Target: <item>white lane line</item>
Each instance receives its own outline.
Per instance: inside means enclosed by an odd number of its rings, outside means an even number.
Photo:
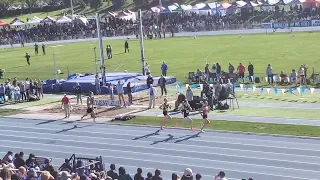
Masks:
[[[267,156],[270,155],[292,156],[296,157],[307,158],[316,159],[320,159],[318,156],[298,155],[292,154],[280,153],[261,151],[247,150],[228,148],[216,147],[208,146],[204,146],[184,144],[175,144],[175,146],[181,147],[181,149],[178,151],[184,152],[184,150],[181,150],[183,148],[189,147],[187,148],[191,149],[197,147],[197,148],[201,148],[205,149],[205,148],[209,149],[213,151],[220,150],[226,150],[239,152],[254,153],[261,153]],[[76,138],[80,138],[99,139],[103,140],[107,142],[113,140],[115,140],[123,142],[133,142],[133,140],[119,139],[111,138],[93,137],[74,135],[65,135],[59,134],[61,135],[55,135],[58,136]],[[39,134],[39,136],[43,136],[54,135],[52,134],[44,133],[40,133],[24,132],[24,134]],[[149,141],[134,140],[135,142],[144,143],[148,143],[148,145],[153,142]],[[0,131],[9,132],[14,134],[16,133],[15,131],[5,130],[0,130]],[[176,151],[178,150],[174,149],[172,149]],[[247,156],[242,156],[245,157]]]
[[[126,170],[128,168],[126,167],[133,168],[138,168],[138,167],[142,168],[145,173],[146,171],[145,172],[146,169],[154,171],[156,168],[145,167],[141,166],[134,166],[122,164],[117,164],[119,163],[111,162],[115,164],[116,164],[117,167],[123,166]],[[51,164],[55,167],[59,167],[64,163],[65,159],[63,158],[56,157],[52,156],[49,157],[53,159],[53,161],[57,161],[57,160],[61,162],[61,164]],[[166,172],[170,173],[170,174],[174,172],[176,173],[183,174],[183,172],[180,172],[171,170],[161,169],[161,172]],[[203,176],[212,178],[215,176],[211,175],[208,175],[200,173],[202,177],[205,177]],[[232,178],[228,177],[228,179],[233,180],[240,180],[237,178]],[[0,152],[0,154],[3,154],[3,156],[8,152]],[[76,153],[78,154],[76,155],[84,155],[82,154]],[[103,163],[110,165],[111,163]],[[135,172],[134,171],[132,175],[134,175]],[[37,153],[33,152],[31,153],[35,153],[35,154]],[[110,166],[105,166],[108,167]]]
[[[215,140],[213,141],[203,140],[199,139],[195,140],[191,139],[187,140],[190,141],[198,142],[213,143],[229,144],[236,145],[249,146],[258,147],[262,147],[269,148],[282,149],[289,150],[287,149],[294,150],[311,151],[320,153],[320,150],[318,149],[297,148],[296,148],[284,146],[278,147],[280,146],[266,145],[261,145],[246,143],[239,143],[233,142],[219,141],[215,139],[217,138],[212,138]],[[111,135],[109,136],[116,135],[128,136],[132,137],[133,135],[133,134],[128,134],[120,133],[122,134],[116,133],[107,133],[105,129],[104,132],[100,132],[96,131],[95,132],[91,131],[85,131],[82,129],[81,128],[81,132],[91,134],[96,134]],[[32,129],[33,131],[40,130],[46,130],[53,131],[51,130],[61,131],[61,127],[60,129],[48,128],[30,127],[12,126],[0,125],[0,127],[10,127],[26,129]],[[152,136],[154,137],[152,138],[163,139],[163,137]],[[146,134],[141,134],[140,136],[142,136]],[[137,133],[136,136],[139,136]],[[171,134],[175,134],[177,133],[173,133]]]
[[[310,145],[314,146],[314,144],[299,142],[295,142],[279,141],[278,139],[272,140],[261,139],[249,138],[247,139],[235,137],[223,137],[222,135],[218,137],[220,138],[219,139],[233,140],[240,139],[238,140],[253,141],[265,142],[274,143],[282,143],[291,144],[295,146],[299,146]],[[106,124],[105,128],[91,127],[95,129],[96,132],[104,132],[109,129],[114,130],[114,128],[109,126],[117,126],[115,125]],[[134,132],[136,135],[137,131],[139,133],[145,132],[146,133],[151,133],[151,131],[147,131],[141,130],[140,129],[145,127],[139,127],[139,130],[133,130],[125,129],[121,129],[121,131]],[[180,133],[172,132],[169,134],[181,135],[185,135],[185,133]],[[201,137],[206,138],[212,138],[212,136],[207,136],[209,135],[202,134]],[[10,127],[17,127],[24,128],[26,127],[18,126],[12,126],[0,125],[1,128],[1,126]],[[52,125],[52,127],[60,127],[64,125],[62,125]],[[33,123],[23,123],[19,122],[19,124],[26,124],[33,125]],[[11,122],[5,121],[6,123],[10,123]],[[57,121],[60,122],[67,122],[65,121]],[[319,140],[313,139],[314,141],[318,141]],[[104,130],[102,131],[96,131],[97,130]],[[71,123],[70,123],[71,126],[73,124]],[[320,146],[319,144],[319,148],[320,150]],[[77,122],[72,123],[74,124]],[[156,129],[158,128],[153,128]],[[1,118],[0,120],[1,122]],[[27,121],[29,121],[28,119]],[[49,122],[48,124],[50,124]],[[33,127],[35,127],[34,125]],[[286,148],[288,148],[287,146]],[[319,142],[320,144],[320,141]]]
[[[180,156],[175,155],[175,156],[159,154],[148,153],[136,152],[127,151],[119,150],[115,150],[96,148],[81,147],[75,146],[60,145],[54,144],[45,144],[33,142],[14,141],[6,140],[0,140],[0,142],[8,142],[22,144],[37,145],[41,145],[47,147],[53,147],[51,146],[58,147],[72,148],[79,149],[92,150],[96,150],[104,152],[108,151],[115,152],[120,152],[128,154],[129,153],[141,155],[142,154],[147,155],[160,157],[159,156],[166,158],[178,158],[192,160],[206,161],[213,162],[229,164],[243,165],[248,166],[269,168],[278,169],[292,170],[301,172],[302,171],[316,173],[320,173],[320,171],[309,170],[303,169],[299,169],[283,167],[271,166],[266,165],[262,165],[246,163],[231,162],[218,160],[213,160],[197,158],[188,157]]]
[[[189,150],[188,151],[179,149],[180,150],[174,149],[148,146],[130,145],[119,144],[109,143],[103,143],[105,142],[110,142],[111,138],[107,138],[110,140],[108,141],[104,138],[91,138],[95,140],[100,139],[99,141],[91,141],[93,140],[87,141],[67,140],[65,138],[61,139],[57,138],[51,139],[53,138],[41,138],[46,136],[42,133],[25,133],[24,132],[25,136],[21,136],[4,134],[0,134],[0,136],[14,137],[18,138],[33,139],[46,140],[50,141],[52,140],[56,141],[71,142],[81,143],[94,144],[117,146],[125,147],[129,149],[133,147],[145,149],[155,150],[155,149],[159,150],[163,150],[174,151],[180,153],[180,152],[189,153],[203,154],[210,155],[216,155],[232,157],[247,158],[251,159],[264,160],[274,161],[281,162],[298,163],[302,164],[315,165],[320,165],[319,163],[312,163],[297,161],[292,161],[268,158],[255,157],[250,155],[250,157],[248,156],[234,155],[220,153],[204,152],[195,151]],[[89,137],[79,136],[75,136],[78,138],[87,138]],[[31,136],[26,134],[39,134],[36,136]],[[135,151],[131,151],[129,152],[133,152]]]
[[[127,158],[121,157],[117,157],[104,155],[101,157],[120,159],[137,161],[148,162],[164,164],[176,165],[181,166],[181,165],[186,167],[195,166],[199,168],[208,169],[216,169],[216,167],[202,166],[197,165],[193,164],[176,163],[161,161],[148,160],[144,159]],[[226,171],[231,171],[243,173],[256,174],[267,176],[275,176],[287,178],[294,179],[298,178],[302,180],[316,180],[318,179],[313,179],[301,177],[295,177],[283,175],[278,175],[265,173],[250,171],[245,171],[233,169],[223,168]],[[35,151],[53,152],[58,153],[68,153],[73,154],[74,152],[59,151],[53,150],[46,150],[42,149],[32,148],[19,147],[15,146],[15,148],[23,149],[27,149]],[[75,153],[79,155],[80,154],[87,156],[93,156],[95,157],[96,155],[87,154],[81,153]],[[13,147],[9,146],[0,145],[2,147],[11,148]],[[95,150],[94,148],[90,148],[91,150]],[[83,149],[89,149],[87,148],[80,148]],[[72,147],[70,148],[74,148],[76,147]]]

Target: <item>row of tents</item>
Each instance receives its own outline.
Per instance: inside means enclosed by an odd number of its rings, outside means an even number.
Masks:
[[[5,21],[0,20],[0,26],[17,26],[34,25],[46,23],[50,23],[63,24],[70,23],[73,21],[77,21],[87,24],[88,22],[87,18],[80,16],[75,16],[71,18],[68,18],[68,17],[64,15],[56,19],[50,16],[48,16],[43,19],[41,19],[35,16],[34,17],[27,20],[27,22],[25,22],[19,19],[20,18],[15,18],[12,22],[8,23],[4,22]]]
[[[290,5],[298,5],[302,4],[307,5],[314,5],[319,7],[320,3],[320,0],[273,0],[257,1],[259,0],[253,1],[245,1],[239,0],[241,1],[235,1],[231,3],[222,3],[220,4],[215,2],[206,4],[202,3],[197,4],[193,6],[191,5],[180,5],[176,3],[165,8],[161,6],[153,7],[149,10],[155,13],[166,13],[181,12],[190,11],[188,12],[207,11],[214,10],[221,11],[225,11],[229,9],[230,8],[248,8],[261,6]]]

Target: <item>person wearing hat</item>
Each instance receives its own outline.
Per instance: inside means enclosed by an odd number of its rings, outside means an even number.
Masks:
[[[26,180],[37,180],[37,173],[36,169],[32,168],[30,169],[28,170],[30,171],[28,171]]]
[[[61,107],[65,112],[65,118],[69,118],[70,116],[70,105],[71,107],[70,102],[70,100],[65,93],[63,99],[62,97],[62,102]]]
[[[157,93],[156,88],[155,89],[151,83],[150,86],[150,87],[148,91],[149,99],[149,105],[148,109],[151,109],[151,105],[153,109],[154,107],[155,109],[155,102]]]
[[[188,168],[186,168],[182,177],[181,180],[193,180],[193,174],[192,169]]]
[[[107,172],[107,176],[109,176],[113,179],[118,179],[119,177],[117,173],[115,172],[116,166],[115,168],[115,164],[111,164],[110,166],[110,170],[108,171]]]
[[[59,174],[60,180],[71,180],[71,174],[67,171],[61,171]]]

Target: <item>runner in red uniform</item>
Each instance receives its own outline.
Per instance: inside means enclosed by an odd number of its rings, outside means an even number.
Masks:
[[[205,101],[201,109],[200,113],[202,114],[203,120],[201,127],[201,132],[204,132],[203,128],[204,129],[209,123],[210,125],[210,121],[208,119],[208,114],[210,109],[208,105],[208,102]]]

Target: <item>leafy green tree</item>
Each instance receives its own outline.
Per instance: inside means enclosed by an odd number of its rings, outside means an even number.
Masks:
[[[100,7],[102,3],[102,1],[100,0],[91,0],[90,5],[91,8],[98,9],[98,7]]]

